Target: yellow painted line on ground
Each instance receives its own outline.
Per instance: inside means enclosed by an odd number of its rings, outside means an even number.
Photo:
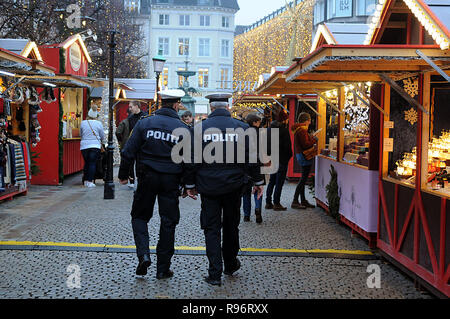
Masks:
[[[106,248],[121,248],[130,249],[134,249],[137,247],[133,245],[128,246],[120,245],[105,245]]]
[[[365,255],[373,255],[373,253],[369,251],[351,250],[339,250],[331,249],[325,250],[315,249],[313,250],[307,250],[308,253],[327,253],[346,254]]]
[[[290,249],[272,248],[241,248],[242,251],[255,252],[271,252],[290,253],[305,253],[309,252],[306,250],[294,249]]]
[[[133,245],[110,245],[91,243],[92,244],[79,243],[57,242],[44,242],[22,241],[0,241],[0,246],[46,246],[69,247],[78,247],[82,248],[97,247],[111,248],[126,249],[134,249],[137,247]],[[362,255],[373,255],[373,253],[369,251],[353,250],[320,249],[293,249],[271,248],[241,248],[241,251],[248,252],[263,252],[286,253],[303,253],[320,254],[318,253],[327,254],[339,254]],[[204,247],[176,246],[175,250],[200,251],[205,251],[206,247]],[[156,249],[156,246],[150,246],[150,249]]]

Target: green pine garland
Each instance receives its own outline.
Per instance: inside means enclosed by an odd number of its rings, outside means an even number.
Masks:
[[[336,218],[339,216],[340,196],[340,192],[338,184],[337,173],[337,172],[332,164],[331,167],[329,171],[331,176],[331,177],[330,181],[328,185],[326,185],[326,190],[327,194],[326,196],[328,203],[329,211],[330,215],[334,218]]]
[[[31,151],[31,164],[30,171],[32,176],[35,176],[41,173],[41,171],[38,165],[37,164],[37,160],[40,156],[41,153],[38,153]]]

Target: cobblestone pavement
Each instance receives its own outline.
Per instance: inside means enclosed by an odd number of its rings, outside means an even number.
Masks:
[[[134,253],[84,251],[79,249],[72,251],[16,250],[0,250],[0,298],[164,298],[221,299],[225,298],[298,299],[334,298],[419,299],[433,298],[429,293],[416,291],[413,281],[393,266],[376,258],[369,260],[274,256],[241,256],[242,267],[234,277],[225,277],[223,287],[212,287],[202,281],[207,272],[208,265],[206,255],[174,255],[172,268],[176,276],[167,280],[156,280],[154,264],[149,269],[149,274],[143,278],[135,275],[136,257]],[[27,196],[17,197],[13,201],[0,203],[0,241],[27,241],[116,245],[134,245],[129,214],[134,190],[116,184],[115,200],[103,200],[103,185],[101,181],[95,189],[82,188],[79,175],[65,180],[64,186],[32,186]],[[285,212],[263,211],[263,222],[260,226],[254,222],[254,215],[250,223],[240,222],[241,248],[326,249],[369,251],[366,240],[351,235],[347,227],[339,225],[319,208],[301,211],[289,209]],[[181,219],[176,231],[176,246],[204,247],[204,237],[200,227],[200,202],[187,198],[180,201]],[[381,270],[381,289],[370,289],[367,285],[367,267],[371,264],[379,265]],[[67,267],[72,264],[80,266],[80,288],[68,288],[67,283],[68,276]],[[149,224],[151,247],[156,245],[159,228],[159,215],[155,213]],[[283,191],[282,204],[289,207],[296,184],[286,183]]]

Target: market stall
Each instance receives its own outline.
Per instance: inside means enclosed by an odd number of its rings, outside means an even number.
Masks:
[[[34,156],[30,146],[39,143],[39,135],[40,125],[37,119],[37,114],[42,110],[40,106],[41,100],[36,86],[26,82],[26,78],[30,76],[53,76],[55,70],[49,66],[45,65],[39,59],[39,52],[32,42],[25,40],[17,40],[9,39],[9,41],[2,40],[2,45],[15,48],[15,53],[4,48],[0,48],[0,200],[11,200],[14,196],[27,193],[30,181],[35,175]],[[39,82],[39,86],[46,86],[46,82]]]
[[[315,94],[304,94],[298,90],[297,86],[286,82],[284,72],[290,68],[286,67],[273,67],[270,74],[260,76],[259,85],[256,91],[263,98],[269,98],[273,101],[277,96],[280,101],[279,103],[274,103],[275,107],[281,108],[280,104],[282,104],[284,109],[289,115],[289,130],[292,143],[294,139],[291,127],[298,122],[298,117],[301,112],[306,112],[311,115],[312,123],[311,127],[315,127],[317,114],[316,107],[317,99]],[[287,178],[290,179],[297,179],[301,177],[301,168],[296,160],[293,159],[289,160]],[[315,173],[311,173],[312,177]]]
[[[318,109],[321,114],[330,113],[318,126],[324,129],[319,141],[321,155],[316,158],[316,196],[320,205],[327,207],[320,197],[320,188],[326,186],[330,175],[320,171],[322,166],[331,162],[337,174],[337,187],[341,194],[339,212],[343,221],[362,234],[368,230],[364,228],[365,220],[372,220],[371,227],[376,226],[377,246],[385,257],[410,274],[419,282],[437,294],[449,297],[450,257],[448,222],[450,212],[448,202],[448,101],[450,58],[448,29],[438,17],[448,15],[450,5],[437,4],[430,2],[397,0],[386,2],[378,7],[375,17],[382,17],[369,27],[369,46],[323,45],[305,58],[301,58],[286,72],[286,81],[294,83],[305,90],[312,83],[333,83],[342,85],[334,90],[322,92],[315,90],[320,97]],[[365,112],[355,112],[355,97],[361,102],[360,107],[369,104],[369,140],[367,145],[366,133],[357,131],[348,144],[347,130],[359,127],[352,119],[365,118]],[[322,111],[325,105],[330,105],[329,111]],[[365,173],[379,176],[366,178]],[[338,171],[343,163],[346,170]],[[361,189],[371,192],[368,197]]]
[[[404,77],[396,79],[383,78],[386,80],[384,99],[384,123],[381,127],[382,140],[381,167],[379,183],[379,221],[378,246],[385,257],[403,269],[423,285],[440,295],[450,297],[450,189],[449,183],[450,163],[450,110],[450,52],[449,48],[450,36],[450,3],[446,1],[418,0],[396,1],[391,0],[378,7],[376,15],[366,40],[368,44],[376,46],[386,43],[395,43],[399,47],[407,47],[413,44],[428,44],[433,46],[440,54],[418,49],[415,58],[406,62],[414,65],[418,60],[425,64],[422,68],[422,72],[414,72]],[[394,23],[402,23],[404,27],[397,30],[391,28]]]
[[[88,64],[92,61],[80,35],[76,34],[60,44],[39,46],[39,50],[44,61],[57,70],[57,75],[53,77],[27,78],[29,82],[46,80],[52,87],[53,95],[45,109],[39,116],[41,123],[45,123],[40,132],[41,143],[36,146],[35,152],[47,155],[37,158],[37,164],[42,172],[33,180],[33,184],[56,185],[63,183],[64,176],[78,172],[83,169],[84,162],[80,150],[80,124],[87,114],[87,89],[104,84],[103,82],[87,78]]]

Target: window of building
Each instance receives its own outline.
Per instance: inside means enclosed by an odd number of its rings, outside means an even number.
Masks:
[[[230,24],[230,20],[229,17],[222,17],[222,27],[227,28],[229,28]]]
[[[169,54],[169,38],[159,38],[158,41],[158,53],[159,55],[168,56]]]
[[[201,88],[208,88],[209,82],[209,69],[207,68],[199,68],[198,71],[198,87]]]
[[[200,26],[210,26],[210,16],[205,15],[201,15],[200,18]]]
[[[199,41],[199,56],[204,57],[210,56],[210,39],[204,38],[200,38]]]
[[[182,26],[189,26],[190,24],[190,16],[188,15],[180,15],[179,18],[179,24]]]
[[[357,0],[356,5],[357,16],[369,16],[373,14],[375,10],[376,4],[376,0]]]
[[[124,6],[127,11],[130,12],[134,13],[138,13],[140,8],[140,1],[134,0],[125,0],[124,2]]]
[[[157,3],[169,3],[169,0],[157,0]]]
[[[230,40],[223,40],[225,39],[221,40],[221,57],[229,57]]]
[[[189,54],[189,48],[190,42],[189,38],[179,38],[178,41],[178,55],[183,56],[188,56]]]
[[[160,14],[159,17],[159,25],[169,25],[169,15],[167,14]]]
[[[169,68],[165,66],[161,74],[160,79],[159,87],[163,90],[168,89],[169,79]]]
[[[222,89],[226,89],[230,88],[230,83],[229,85],[230,79],[230,69],[228,68],[221,68],[220,71],[220,81],[219,88]]]
[[[328,0],[327,3],[328,10],[327,15],[327,20],[332,18],[341,17],[351,17],[352,15],[352,0]]]
[[[315,25],[321,23],[319,22],[323,22],[325,19],[325,0],[318,0],[315,5],[314,8],[314,23]]]

